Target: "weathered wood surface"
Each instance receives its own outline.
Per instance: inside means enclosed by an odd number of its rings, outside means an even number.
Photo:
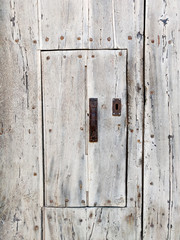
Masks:
[[[0,51],[0,71],[1,75],[0,88],[0,154],[1,158],[0,163],[0,240],[25,239],[32,239],[30,240],[40,239],[41,229],[41,210],[40,206],[41,182],[40,178],[41,172],[40,166],[41,160],[41,137],[39,140],[38,121],[39,116],[38,96],[40,88],[38,76],[39,54],[37,51],[38,41],[38,30],[37,5],[37,1],[25,1],[21,0],[10,1],[0,0],[0,42],[1,46]]]
[[[3,149],[1,149],[2,153],[1,170],[2,177],[1,186],[1,201],[2,205],[1,212],[2,219],[1,224],[1,239],[40,239],[40,196],[42,188],[40,185],[40,179],[41,169],[38,168],[41,161],[41,142],[39,139],[38,114],[41,108],[38,105],[38,92],[39,84],[37,72],[38,64],[37,58],[38,32],[38,19],[37,2],[27,1],[14,1],[6,2],[2,0],[1,23],[1,29],[2,45],[1,54],[3,82],[1,90],[3,91],[1,103],[3,115],[3,133],[1,136]],[[118,209],[118,215],[128,230],[128,235],[130,239],[140,239],[141,227],[141,202],[142,183],[141,179],[142,149],[143,85],[142,73],[143,45],[143,0],[135,1],[127,0],[126,2],[119,0],[98,2],[92,1],[85,1],[76,3],[73,1],[63,2],[67,10],[78,9],[69,15],[61,5],[55,1],[46,2],[42,0],[40,10],[45,8],[46,13],[41,11],[40,35],[42,35],[40,49],[91,48],[126,48],[128,51],[128,104],[129,108],[128,115],[129,130],[128,135],[128,166],[127,189],[127,209]],[[124,221],[124,211],[127,218],[133,214],[134,221]],[[63,12],[64,23],[63,30],[61,27],[61,16],[60,12]],[[82,6],[81,17],[76,13],[80,10],[79,6]],[[43,18],[47,20],[43,26]],[[54,18],[49,21],[49,16]],[[107,208],[107,212],[112,210]]]
[[[134,208],[128,210],[124,208],[123,209],[117,208],[44,208],[44,240],[67,240],[71,239],[78,240],[106,240],[108,239],[113,240],[122,239],[124,240],[137,239],[138,232],[137,223],[137,217],[134,211]],[[130,213],[127,216],[127,210]]]
[[[126,51],[106,50],[88,51],[87,70],[87,100],[90,98],[98,98],[98,142],[93,143],[89,142],[87,151],[88,165],[88,170],[89,202],[88,200],[89,206],[125,206],[126,202],[126,166],[127,122],[127,97],[126,74]],[[112,116],[112,102],[113,98],[120,98],[122,106],[121,111],[121,116]]]
[[[127,117],[127,98],[126,75],[126,51],[111,50],[111,51],[104,50],[102,51],[74,51],[42,52],[42,69],[44,122],[45,162],[45,198],[46,206],[57,206],[61,207],[68,206],[74,207],[81,206],[125,206],[126,202],[126,171]],[[89,109],[85,110],[88,99],[93,97],[98,98],[98,142],[94,143],[89,142],[89,128],[88,130],[89,117],[87,117],[85,122],[85,114],[89,115]],[[112,98],[121,98],[122,109],[119,117],[112,116]],[[86,140],[90,143],[85,149]],[[85,150],[87,156],[87,167],[86,163]],[[86,201],[86,192],[88,192],[87,197]]]
[[[85,68],[85,64],[87,56],[81,51],[60,51],[56,52],[42,52],[42,74],[44,122],[44,140],[45,144],[44,148],[45,168],[45,198],[46,206],[57,206],[61,207],[66,206],[86,206],[86,168],[85,145],[85,125],[86,91]]]
[[[146,0],[146,38],[145,51],[146,55],[145,62],[145,79],[146,95],[145,118],[145,153],[144,174],[145,178],[144,189],[144,239],[180,239],[180,220],[179,216],[180,210],[180,206],[179,202],[180,196],[180,179],[179,175],[180,163],[180,126],[179,122],[180,106],[179,94],[180,90],[179,82],[180,60],[179,56],[180,52],[180,2],[175,0],[157,1],[153,1]]]
[[[86,216],[86,209],[84,208],[45,208],[44,211],[44,240],[71,240],[69,239],[78,240],[86,240],[87,225]]]
[[[144,4],[144,0],[134,1],[111,0],[97,2],[92,0],[79,2],[78,10],[74,11],[82,16],[82,20],[79,20],[79,15],[72,18],[70,16],[65,3],[60,4],[56,4],[57,1],[49,2],[45,0],[41,0],[41,20],[40,24],[42,32],[41,33],[41,48],[45,50],[52,49],[93,48],[100,49],[109,48],[107,49],[120,48],[127,49],[128,53],[127,63],[128,63],[127,75],[128,91],[128,164],[127,187],[127,209],[126,216],[130,216],[133,207],[134,209],[133,215],[135,219],[132,225],[131,234],[135,234],[132,239],[140,239],[141,231],[142,176],[142,132],[143,110],[143,34]],[[74,1],[68,1],[70,10],[74,5]],[[59,25],[64,21],[64,25],[63,28]],[[67,29],[65,34],[62,29]],[[123,210],[118,213],[123,215]],[[74,9],[78,9],[76,5]],[[83,34],[81,32],[83,28]],[[58,12],[58,14],[53,13]]]

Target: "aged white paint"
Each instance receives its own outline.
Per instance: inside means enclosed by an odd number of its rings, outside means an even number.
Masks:
[[[88,51],[87,72],[87,100],[93,97],[98,99],[98,143],[93,143],[89,142],[88,145],[87,155],[88,160],[89,200],[89,206],[125,206],[126,202],[126,154],[127,146],[126,148],[127,140],[127,97],[126,74],[126,51],[102,50],[96,51]],[[112,116],[112,98],[120,98],[122,106],[121,112],[121,116]]]
[[[134,232],[134,228],[136,225],[136,217],[134,214],[134,209],[129,210],[129,215],[127,215],[126,209],[114,208],[51,208],[45,208],[44,211],[44,230],[45,228],[44,237],[45,240],[64,240],[75,239],[82,240],[86,239],[88,240],[99,239],[104,240],[109,239],[113,240],[122,239],[124,240],[135,239],[137,238],[137,228]]]
[[[42,150],[39,138],[41,131],[40,106],[38,102],[41,98],[38,94],[40,80],[38,70],[39,54],[37,53],[38,33],[38,16],[40,15],[40,22],[39,31],[41,45],[40,50],[89,48],[94,49],[114,48],[127,49],[128,54],[127,59],[128,107],[128,164],[127,187],[127,207],[116,209],[109,208],[103,209],[104,213],[102,223],[94,223],[89,220],[90,228],[84,230],[89,238],[97,239],[102,237],[106,240],[107,227],[109,238],[140,239],[141,231],[142,175],[142,131],[143,109],[143,18],[144,11],[143,6],[144,0],[134,1],[111,0],[95,2],[91,0],[87,1],[49,1],[41,0],[39,15],[37,9],[37,2],[27,1],[2,1],[1,24],[2,28],[1,33],[3,45],[1,55],[3,79],[1,101],[3,115],[2,150],[1,172],[2,176],[1,187],[2,218],[1,225],[1,239],[40,239],[41,228],[40,205],[42,189],[40,178],[41,171],[40,167]],[[64,212],[78,226],[75,209],[54,209],[50,211]],[[63,227],[64,236],[72,236],[73,229],[66,226],[67,223],[53,225],[53,234],[58,231],[59,226]],[[101,208],[92,208],[96,213],[97,218],[101,213]],[[48,234],[48,224],[43,231]],[[76,232],[80,232],[76,226]],[[60,222],[62,221],[60,212]],[[93,230],[96,229],[97,235]]]
[[[1,40],[0,59],[0,72],[1,74],[0,87],[0,154],[1,158],[0,163],[0,239],[4,240],[11,239],[30,239],[28,240],[40,239],[41,235],[41,198],[40,198],[42,186],[40,177],[41,173],[40,164],[42,160],[41,135],[39,139],[39,131],[41,128],[38,122],[41,117],[38,98],[40,99],[39,93],[40,87],[40,78],[38,79],[38,71],[40,59],[40,55],[38,51],[38,26],[37,5],[37,1],[4,1],[2,0],[0,4],[0,36]]]
[[[180,106],[179,96],[180,88],[179,82],[180,60],[179,56],[180,50],[180,25],[179,21],[180,17],[180,2],[175,0],[157,1],[152,2],[148,0],[146,7],[146,41],[145,48],[146,52],[145,65],[145,84],[146,90],[145,123],[145,151],[144,174],[145,178],[144,191],[144,239],[180,239],[180,222],[179,215],[180,207],[179,203],[180,193],[180,179],[179,175],[180,163],[180,153],[179,149],[180,143],[180,126],[179,122]]]
[[[83,208],[45,208],[44,211],[44,240],[67,240],[71,239],[84,240],[86,239],[87,231],[87,222],[86,218],[87,214],[86,215],[87,210]]]
[[[45,201],[47,206],[82,206],[86,205],[86,170],[85,147],[85,111],[86,103],[85,99],[86,95],[85,66],[86,56],[80,51],[63,51],[59,52],[42,52],[42,78],[43,90],[44,130],[44,140],[45,144],[44,148],[45,168]]]
[[[41,39],[42,49],[47,50],[54,49],[58,50],[73,49],[112,49],[114,48],[127,49],[127,73],[128,95],[128,154],[127,197],[127,207],[112,211],[112,208],[107,208],[106,211],[107,216],[113,212],[115,220],[120,219],[123,225],[123,229],[129,229],[127,232],[127,239],[140,239],[141,235],[141,219],[142,187],[142,132],[143,110],[143,18],[144,11],[143,7],[144,1],[133,1],[129,0],[125,2],[121,0],[107,1],[80,1],[75,7],[73,1],[68,1],[70,10],[74,6],[75,11],[72,13],[72,17],[76,11],[76,17],[72,18],[67,10],[66,3],[62,2],[62,5],[45,1],[47,0],[41,0],[41,12],[42,16],[40,24],[42,30],[41,35]],[[94,239],[102,238],[101,231],[94,235]],[[124,221],[129,216],[133,216],[133,221]],[[119,236],[121,236],[121,228],[117,229]],[[54,225],[54,232],[59,225]],[[73,209],[68,209],[68,211],[73,212]],[[61,209],[53,211],[62,211]],[[61,22],[64,24],[62,28]],[[87,151],[87,143],[86,148]]]

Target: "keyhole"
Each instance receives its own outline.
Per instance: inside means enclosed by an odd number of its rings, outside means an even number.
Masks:
[[[117,111],[118,109],[118,105],[117,103],[115,107],[116,109]]]

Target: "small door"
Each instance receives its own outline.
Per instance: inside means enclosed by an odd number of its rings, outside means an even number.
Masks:
[[[42,69],[43,103],[44,141],[45,177],[45,206],[67,207],[102,206],[126,207],[126,180],[127,150],[127,94],[126,71],[126,50],[75,50],[73,51],[50,51],[42,52]]]

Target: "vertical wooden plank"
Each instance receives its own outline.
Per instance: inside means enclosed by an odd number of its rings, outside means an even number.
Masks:
[[[114,44],[115,38],[114,33],[114,19],[113,4],[114,0],[107,0],[105,1],[101,0],[97,1],[89,0],[88,3],[89,3],[88,7],[89,11],[88,11],[89,31],[89,44],[90,48],[111,48],[115,47]]]
[[[86,90],[85,67],[85,63],[87,56],[81,51],[63,51],[59,52],[42,52],[42,74],[43,88],[44,110],[44,129],[45,151],[45,190],[46,194],[45,201],[47,206],[85,206],[86,202],[86,172],[85,149],[85,106]]]
[[[145,123],[145,184],[144,189],[145,193],[144,220],[144,239],[180,239],[179,220],[179,202],[180,192],[179,161],[179,140],[180,136],[179,115],[180,108],[179,95],[179,76],[180,64],[178,55],[180,50],[180,36],[179,27],[180,5],[179,1],[156,1],[152,2],[148,0],[146,7],[146,43],[145,48],[146,56],[145,60],[146,66],[145,72],[146,86],[146,100]]]
[[[75,1],[71,0],[63,0],[61,1],[57,0],[51,1],[45,0],[41,0],[41,25],[42,33],[41,37],[43,49],[52,49],[56,48],[61,49],[67,48],[72,49],[82,48],[86,45],[87,39],[86,33],[88,33],[87,16],[88,11],[87,4],[85,0],[79,0]]]
[[[126,186],[126,159],[127,127],[127,97],[126,74],[126,51],[103,50],[99,51],[88,51],[87,74],[87,91],[88,98],[98,98],[98,142],[89,142],[88,147],[88,161],[89,169],[88,167],[89,177],[89,206],[125,206],[126,202],[125,190]],[[113,98],[120,98],[122,103],[121,116],[112,116],[112,104]]]
[[[45,236],[44,240],[71,240],[69,239],[78,240],[85,240],[86,238],[86,224],[87,226],[86,219],[86,211],[88,211],[84,208],[45,208],[44,211],[44,224]]]
[[[0,21],[1,28],[0,29],[1,46],[0,53],[1,57],[0,70],[1,74],[0,93],[0,111],[1,115],[0,128],[0,153],[1,157],[0,166],[0,214],[1,218],[0,225],[0,239],[40,239],[41,231],[40,186],[40,181],[41,143],[39,137],[39,132],[41,128],[38,103],[40,85],[40,79],[38,79],[39,55],[37,51],[38,45],[38,32],[37,5],[37,1],[5,1],[1,0]]]

